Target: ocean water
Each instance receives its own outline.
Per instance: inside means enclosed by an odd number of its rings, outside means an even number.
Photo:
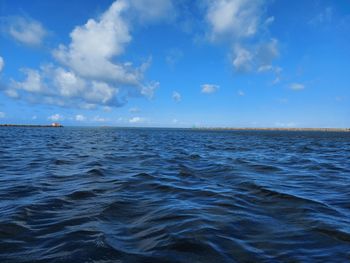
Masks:
[[[71,128],[0,128],[0,262],[252,262],[350,262],[350,133],[334,132],[238,131],[208,131],[172,129]]]

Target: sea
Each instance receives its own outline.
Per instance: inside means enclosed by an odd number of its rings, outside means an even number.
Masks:
[[[229,131],[190,129],[122,128],[94,127],[31,128],[1,127],[0,132],[0,262],[92,262],[101,263],[118,262],[350,262],[350,132],[284,131]]]

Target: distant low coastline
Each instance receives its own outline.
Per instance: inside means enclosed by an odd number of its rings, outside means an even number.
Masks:
[[[59,128],[63,127],[62,125],[57,123],[54,123],[50,125],[41,125],[25,124],[0,124],[0,127],[21,127],[38,128]]]
[[[214,128],[206,127],[199,127],[193,129],[204,130],[209,130],[226,131],[224,130],[231,131],[305,131],[334,132],[350,132],[350,128],[276,128],[247,128],[242,128],[226,127],[228,128],[222,127],[212,127]]]
[[[192,128],[183,128],[193,130],[216,131],[304,131],[327,132],[350,132],[350,128],[289,128],[267,127],[260,127],[262,128],[254,127],[199,127],[194,127]],[[19,127],[40,128],[60,128],[65,127],[58,123],[53,123],[49,125],[24,124],[0,124],[0,127]],[[115,126],[98,126],[104,128],[108,127],[113,128]],[[138,128],[136,127],[115,127],[116,128]],[[158,127],[138,127],[140,128],[160,128]]]

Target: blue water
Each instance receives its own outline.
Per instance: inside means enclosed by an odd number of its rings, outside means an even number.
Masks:
[[[211,131],[163,129],[71,128],[0,128],[0,262],[256,262],[350,262],[350,133],[335,132]]]

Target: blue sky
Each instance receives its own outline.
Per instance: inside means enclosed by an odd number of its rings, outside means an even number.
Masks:
[[[84,126],[106,125],[121,126],[189,127],[197,126],[222,127],[350,127],[350,3],[346,0],[333,1],[245,0],[119,0],[115,1],[103,0],[42,1],[38,0],[0,0],[0,123],[24,123],[45,124],[56,121],[65,125]]]

